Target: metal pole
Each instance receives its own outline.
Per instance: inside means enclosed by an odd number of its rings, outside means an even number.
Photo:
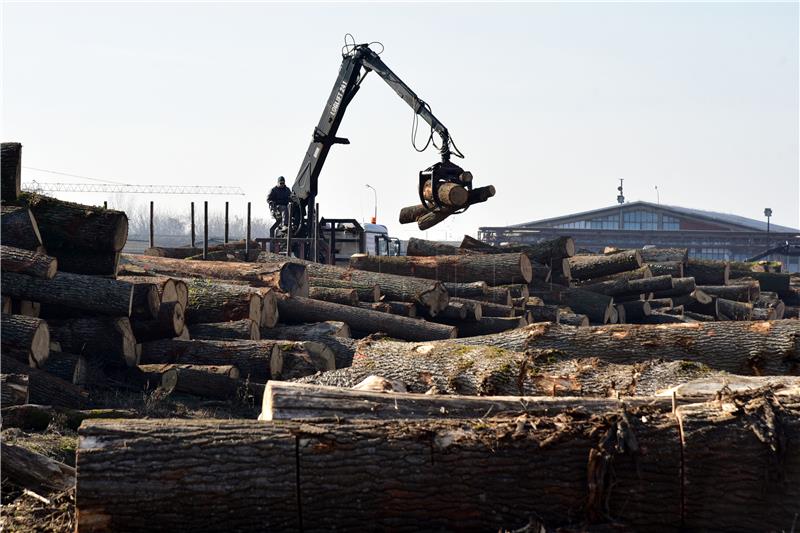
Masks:
[[[202,255],[203,259],[207,259],[208,249],[208,202],[204,200],[204,232],[203,251]]]
[[[315,264],[318,259],[318,252],[319,230],[319,203],[316,203],[315,215],[313,229],[312,253],[313,255],[312,260]]]
[[[103,204],[103,208],[106,209],[107,209],[107,201],[104,201]]]
[[[149,223],[149,244],[150,248],[154,248],[154,202],[152,201],[150,202]]]
[[[287,257],[290,257],[292,253],[292,231],[291,229],[293,212],[293,204],[291,201],[288,205],[288,223],[286,229],[286,253]]]
[[[194,248],[195,246],[196,240],[195,217],[195,206],[194,202],[191,202],[191,247]]]
[[[250,246],[251,234],[251,202],[248,202],[247,205],[246,234],[245,247],[245,253],[246,261],[249,257]]]
[[[224,242],[226,245],[229,241],[229,203],[227,200],[225,203],[225,209],[224,232]]]

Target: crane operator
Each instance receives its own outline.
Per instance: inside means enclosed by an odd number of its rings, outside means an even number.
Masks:
[[[288,206],[290,199],[290,190],[285,184],[285,178],[281,175],[278,179],[278,185],[272,188],[267,199],[269,207],[273,217],[284,226],[289,226],[288,213]]]

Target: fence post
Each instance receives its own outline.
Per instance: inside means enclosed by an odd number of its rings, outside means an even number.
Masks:
[[[194,202],[191,202],[191,248],[195,248],[196,241],[195,218],[195,206]]]
[[[229,203],[227,200],[225,203],[225,208],[224,231],[224,242],[226,245],[229,241]]]
[[[245,247],[245,256],[246,260],[249,260],[249,256],[251,235],[251,202],[248,202],[247,205],[246,234]]]
[[[208,202],[204,200],[204,236],[202,257],[205,259],[207,258],[208,250]]]
[[[150,200],[149,223],[149,247],[152,248],[154,247],[154,202]]]

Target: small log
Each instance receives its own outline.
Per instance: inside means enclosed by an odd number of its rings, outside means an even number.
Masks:
[[[646,265],[654,276],[668,275],[674,278],[679,278],[684,277],[684,266],[685,262],[649,262],[645,261]]]
[[[660,310],[673,308],[674,304],[672,299],[668,298],[655,298],[648,301],[650,305],[651,310]]]
[[[750,303],[739,302],[717,297],[715,298],[716,308],[716,315],[717,320],[751,320],[753,307]]]
[[[1,314],[0,325],[2,332],[0,339],[4,350],[16,351],[22,354],[23,363],[40,368],[46,363],[50,350],[50,330],[47,323],[41,319],[18,315]]]
[[[54,419],[58,419],[59,425],[76,431],[82,422],[89,419],[108,419],[137,418],[138,414],[134,410],[116,409],[94,409],[84,410],[33,404],[26,404],[2,408],[2,420],[3,428],[20,428],[27,431],[44,431]]]
[[[674,324],[694,322],[693,320],[682,315],[673,315],[662,312],[660,310],[651,312],[651,314],[645,317],[641,321],[642,324],[650,324],[654,325],[663,324]]]
[[[21,193],[21,143],[15,142],[3,142],[0,148],[0,183],[2,184],[0,188],[0,198],[5,203],[12,203],[16,202]]]
[[[323,336],[346,338],[351,338],[351,333],[350,328],[345,322],[337,321],[325,321],[313,323],[296,325],[280,325],[268,329],[261,327],[261,336],[265,339],[280,339],[301,341],[304,340],[317,340],[318,337]]]
[[[389,315],[375,311],[299,297],[292,298],[281,298],[278,302],[279,312],[284,320],[300,323],[333,320],[345,322],[353,329],[368,333],[384,332],[393,337],[408,340],[425,340],[451,338],[455,336],[456,332],[455,328],[394,315]]]
[[[636,269],[642,267],[642,259],[638,251],[633,250],[606,255],[583,255],[570,257],[569,261],[571,277],[575,279],[584,280]]]
[[[288,345],[284,345],[280,355],[282,359],[279,371],[274,372],[271,379],[287,380],[296,379],[322,372],[333,371],[336,367],[336,358],[332,349],[328,347],[323,343],[312,341],[302,341]]]
[[[189,293],[189,305],[185,312],[187,325],[206,323],[222,322],[234,320],[250,319],[257,323],[261,323],[261,316],[263,301],[261,295],[251,288],[244,286],[216,283],[210,280],[192,279],[187,282]]]
[[[134,285],[126,282],[104,278],[59,272],[51,279],[47,280],[10,272],[2,275],[2,293],[15,298],[29,300],[64,308],[112,316],[130,316],[133,303]]]
[[[153,320],[135,320],[131,322],[132,331],[137,341],[144,342],[166,338],[173,338],[181,335],[184,330],[185,324],[184,310],[182,305],[176,301],[161,304],[157,318]]]
[[[510,284],[508,285],[502,285],[493,288],[496,289],[507,289],[511,295],[512,299],[517,298],[523,298],[527,299],[530,295],[529,290],[527,284]]]
[[[674,296],[681,296],[692,293],[696,288],[695,278],[690,277],[685,277],[681,278],[673,278],[672,285],[672,289],[656,291],[654,293],[654,298],[668,298]]]
[[[2,213],[0,217],[0,235],[2,235],[2,244],[41,253],[45,252],[42,243],[42,238],[35,218],[30,210],[26,208],[14,206],[2,205],[0,209]]]
[[[345,305],[349,305],[353,306],[359,303],[357,291],[353,289],[321,287],[314,287],[312,286],[309,291],[309,298],[319,300]]]
[[[41,368],[41,369],[70,383],[78,385],[85,382],[85,375],[87,371],[87,363],[84,357],[76,354],[58,351],[51,351],[46,363]]]
[[[467,203],[469,194],[467,190],[461,185],[454,183],[442,183],[437,190],[437,196],[440,203],[444,206],[456,208],[460,208]],[[428,180],[423,187],[423,197],[430,202],[434,201],[433,189],[431,180]]]
[[[434,226],[449,217],[457,208],[442,208],[441,210],[433,212],[426,212],[415,219],[420,230],[424,231]],[[467,201],[464,207],[483,202],[494,196],[496,192],[494,186],[490,185],[473,189],[469,191]],[[401,220],[403,218],[401,210]]]
[[[408,256],[376,256],[356,254],[350,257],[350,267],[354,269],[439,280],[446,282],[463,282],[486,281],[492,284],[529,283],[532,277],[531,261],[523,254],[434,256],[421,258]]]
[[[626,323],[638,323],[651,314],[651,307],[648,301],[633,301],[620,304],[624,309],[624,317]]]
[[[480,320],[469,322],[448,322],[458,327],[458,337],[471,337],[495,333],[523,327],[527,324],[527,320],[523,317],[491,317],[483,316]]]
[[[560,319],[559,307],[556,305],[548,305],[540,304],[538,305],[526,305],[525,309],[528,314],[526,317],[529,323],[544,322],[550,322],[559,323]]]
[[[23,374],[28,376],[28,403],[73,408],[85,408],[89,403],[89,398],[87,392],[75,385],[45,371],[33,368],[3,354],[0,358],[0,364],[5,372],[17,374]]]
[[[406,250],[406,254],[410,256],[423,256],[450,255],[456,255],[467,252],[458,247],[451,245],[433,241],[411,237],[408,242]]]
[[[571,257],[575,255],[575,247],[574,240],[570,237],[559,237],[534,243],[518,244],[496,247],[472,237],[465,235],[460,246],[463,249],[472,250],[484,253],[499,253],[518,252],[525,253],[531,261],[546,265],[555,266],[561,263],[561,259]]]
[[[690,258],[684,269],[685,276],[695,278],[696,285],[727,285],[729,280],[730,270],[728,263],[724,261],[705,260]]]
[[[691,320],[695,322],[712,322],[716,321],[715,316],[696,312],[688,310],[688,309],[684,311],[684,317]]]
[[[721,298],[741,302],[749,303],[757,300],[760,293],[759,284],[754,280],[749,282],[721,286],[715,285],[701,285],[697,287],[707,294]]]
[[[236,366],[230,365],[202,365],[180,364],[146,364],[144,365],[138,365],[138,369],[147,374],[162,374],[167,371],[173,369],[183,369],[194,370],[199,372],[212,373],[225,376],[231,379],[240,379],[240,371]]]
[[[639,250],[642,260],[646,263],[673,263],[686,264],[688,260],[688,248],[644,248]]]
[[[260,330],[258,322],[248,319],[235,321],[203,324],[193,324],[191,327],[191,335],[193,339],[210,340],[260,340]]]
[[[459,298],[451,298],[451,301],[474,306],[479,303],[481,307],[481,317],[514,317],[514,309],[512,306],[479,301]]]
[[[436,321],[446,320],[455,321],[464,321],[467,317],[467,304],[460,301],[455,301],[451,298],[447,308],[446,308],[436,315]],[[480,306],[480,303],[476,303],[476,307]]]
[[[484,281],[477,281],[479,282],[465,283],[450,283],[446,282],[443,284],[450,296],[472,299],[485,295],[488,291],[488,284]]]
[[[335,279],[311,277],[309,280],[310,286],[310,293],[312,288],[319,287],[323,288],[327,287],[332,288],[349,289],[356,290],[358,301],[367,303],[374,302],[379,302],[381,298],[380,286],[376,284],[364,283],[358,283],[351,280],[339,280]]]
[[[577,327],[588,327],[590,324],[590,320],[586,315],[567,312],[559,312],[559,320],[555,323]]]
[[[136,285],[141,284],[151,284],[155,285],[158,293],[161,304],[179,301],[178,290],[178,286],[175,279],[164,276],[122,276],[117,279]],[[184,307],[188,302],[188,287],[185,294],[187,302],[181,302]]]
[[[3,273],[10,272],[29,275],[30,276],[45,279],[51,279],[55,276],[58,264],[56,259],[47,255],[19,248],[2,245],[0,248],[0,265]]]
[[[82,354],[91,359],[99,361],[112,366],[125,366],[132,367],[137,365],[136,342],[129,318],[112,318],[98,317],[48,321],[52,339],[60,343],[63,350],[72,353]]]
[[[137,275],[154,274],[176,277],[184,277],[241,281],[257,287],[268,287],[292,295],[308,295],[308,276],[302,264],[287,260],[284,256],[281,261],[271,262],[245,263],[218,261],[195,261],[157,257],[150,257],[122,254],[122,273]]]
[[[763,308],[753,307],[751,314],[751,320],[775,320],[778,318],[775,308]]]
[[[75,487],[76,473],[74,468],[38,453],[36,453],[16,444],[4,443],[3,452],[0,456],[0,463],[3,473],[3,477],[15,485],[29,490],[40,495],[49,495],[50,493],[70,490]]]
[[[177,392],[211,399],[224,400],[237,400],[243,392],[242,385],[239,380],[222,373],[211,371],[207,371],[201,366],[169,365],[171,367],[161,372],[161,388],[168,393]]]
[[[28,374],[18,374],[4,373],[0,375],[0,403],[3,407],[23,405],[28,403]],[[8,427],[5,420],[5,416],[3,416],[3,428]],[[9,371],[7,368],[3,370]]]
[[[48,246],[48,253],[53,256],[58,260],[58,271],[88,275],[116,276],[119,269],[121,253],[119,252],[97,251],[80,248]]]
[[[388,312],[395,315],[411,318],[417,318],[417,305],[409,302],[402,302],[386,301],[382,303],[388,306]]]
[[[23,193],[20,199],[21,203],[32,211],[39,225],[43,240],[49,247],[61,249],[79,248],[99,252],[120,252],[127,241],[128,229],[128,218],[124,212],[73,203],[37,194]]]
[[[494,304],[498,304],[506,306],[510,306],[513,305],[513,299],[510,292],[507,288],[497,287],[488,287],[486,294],[474,297],[473,300]]]

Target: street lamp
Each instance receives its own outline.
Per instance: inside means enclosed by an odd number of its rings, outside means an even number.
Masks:
[[[366,188],[372,189],[374,196],[374,213],[372,219],[372,224],[376,224],[377,222],[377,192],[375,188],[368,184],[366,184]]]
[[[764,210],[764,214],[767,218],[767,233],[769,233],[770,227],[770,218],[772,214],[772,209],[770,208],[765,208]]]

